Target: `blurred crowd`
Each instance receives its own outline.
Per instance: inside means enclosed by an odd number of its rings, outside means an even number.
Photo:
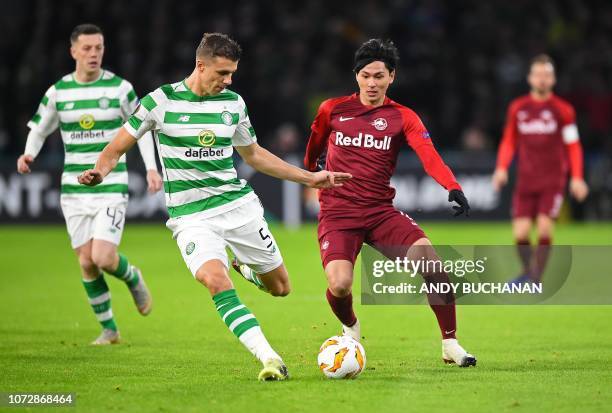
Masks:
[[[282,154],[304,149],[310,123],[319,104],[325,97],[352,93],[356,87],[351,69],[353,53],[360,43],[372,37],[392,38],[400,49],[401,63],[389,96],[419,112],[439,148],[490,152],[497,147],[508,101],[527,91],[525,79],[529,58],[544,51],[552,55],[557,64],[558,80],[557,93],[576,105],[583,144],[591,152],[612,154],[612,1],[554,0],[474,1],[411,0],[373,1],[318,0],[298,1],[249,0],[216,2],[155,0],[25,0],[4,3],[0,23],[0,152],[11,158],[22,152],[27,132],[26,124],[47,87],[75,67],[69,53],[69,35],[74,25],[88,21],[100,25],[105,32],[106,49],[104,66],[132,82],[140,96],[162,84],[181,80],[193,70],[195,49],[204,31],[228,32],[245,50],[232,88],[245,97],[260,143]],[[47,144],[46,156],[59,156],[63,150],[58,138]]]

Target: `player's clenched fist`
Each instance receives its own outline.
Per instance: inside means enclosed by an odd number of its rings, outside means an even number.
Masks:
[[[342,186],[344,182],[349,181],[352,177],[352,175],[348,173],[338,172],[332,172],[325,170],[321,170],[323,171],[316,172],[312,174],[312,178],[308,185],[313,188],[322,189],[334,188]]]
[[[94,169],[84,171],[81,175],[78,176],[78,183],[89,186],[94,186],[100,184],[103,180],[102,176],[100,172]]]
[[[23,174],[29,173],[31,172],[30,168],[30,164],[34,161],[34,158],[30,155],[26,155],[24,154],[19,157],[17,161],[17,169],[18,173]]]

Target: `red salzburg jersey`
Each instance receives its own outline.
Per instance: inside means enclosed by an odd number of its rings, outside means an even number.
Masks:
[[[573,107],[566,101],[554,95],[544,101],[537,101],[529,95],[525,95],[514,100],[509,106],[504,133],[499,149],[497,167],[503,169],[508,168],[516,151],[518,153],[517,190],[528,192],[535,192],[547,189],[564,189],[566,182],[569,165],[573,177],[582,177],[582,153],[577,128],[575,124],[575,113]]]
[[[381,106],[375,107],[362,104],[357,93],[353,95],[329,99],[322,103],[313,123],[304,161],[306,168],[312,171],[316,170],[316,163],[320,155],[327,149],[326,169],[330,171],[349,172],[354,176],[341,187],[321,191],[320,200],[322,210],[354,208],[392,203],[396,191],[390,186],[390,179],[394,172],[400,148],[406,141],[418,155],[427,173],[448,190],[461,189],[450,169],[443,162],[432,143],[428,132],[418,116],[411,110],[387,98]]]

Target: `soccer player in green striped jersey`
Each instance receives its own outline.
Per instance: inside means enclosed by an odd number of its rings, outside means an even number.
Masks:
[[[259,199],[247,182],[237,177],[232,156],[234,149],[254,169],[272,176],[323,189],[337,187],[350,178],[350,174],[322,171],[314,173],[292,166],[259,146],[243,98],[227,88],[237,67],[241,51],[237,43],[224,34],[206,33],[196,51],[195,70],[185,80],[162,86],[144,97],[139,108],[100,155],[94,169],[86,171],[79,177],[79,182],[88,185],[101,185],[122,155],[149,131],[153,131],[162,163],[167,206],[169,215],[167,226],[172,230],[185,262],[196,279],[208,288],[220,317],[230,330],[264,365],[259,380],[284,380],[289,376],[281,358],[268,343],[254,315],[239,299],[229,277],[226,247],[230,248],[239,261],[251,268],[254,279],[250,279],[274,296],[286,296],[290,290],[289,278],[278,247],[268,228]]]
[[[28,124],[30,129],[24,153],[17,161],[18,173],[29,173],[31,164],[40,151],[47,136],[59,127],[65,150],[64,170],[61,180],[61,204],[72,246],[78,257],[83,278],[83,284],[95,315],[102,327],[102,333],[92,344],[101,345],[118,343],[119,332],[112,312],[109,289],[103,275],[103,271],[122,280],[129,288],[139,312],[145,316],[151,311],[152,300],[140,270],[129,262],[126,257],[116,251],[123,232],[128,196],[128,180],[125,157],[121,157],[108,176],[105,184],[94,188],[79,185],[77,179],[79,173],[91,168],[102,150],[113,138],[123,123],[137,107],[138,99],[130,83],[101,67],[104,50],[104,38],[100,28],[90,24],[76,26],[71,35],[71,54],[76,63],[76,70],[60,79],[47,90],[34,116]],[[139,148],[147,170],[148,189],[151,193],[161,189],[162,180],[157,170],[153,142],[149,133],[139,141]]]

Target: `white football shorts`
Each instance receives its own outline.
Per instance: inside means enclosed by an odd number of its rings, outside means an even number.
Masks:
[[[92,239],[100,239],[119,245],[121,240],[125,222],[125,215],[127,207],[127,199],[92,199],[82,200],[66,200],[62,199],[61,206],[73,250],[85,244]]]
[[[241,264],[246,264],[257,273],[266,273],[275,269],[282,265],[283,261],[280,251],[264,217],[264,212],[259,199],[256,198],[236,208],[213,217],[205,218],[196,218],[182,217],[178,219],[170,219],[167,225],[172,231],[184,260],[194,277],[199,268],[208,260],[219,259],[227,268],[228,264],[227,246],[231,250]]]

